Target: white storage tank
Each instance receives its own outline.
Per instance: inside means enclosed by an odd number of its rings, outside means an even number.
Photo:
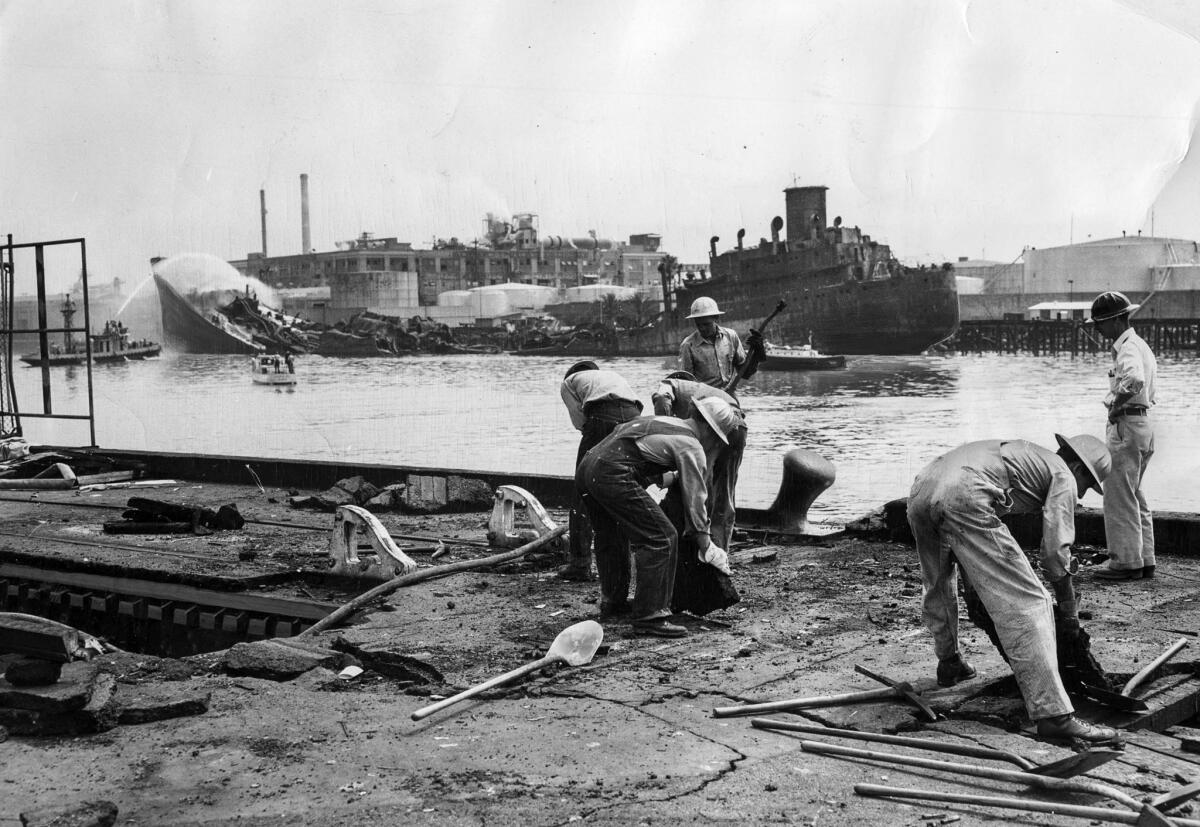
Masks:
[[[444,307],[459,307],[466,306],[469,302],[471,298],[471,292],[467,290],[452,290],[439,293],[437,299],[437,305]]]
[[[609,294],[615,295],[618,301],[623,301],[633,298],[638,292],[636,288],[606,284],[594,284],[565,288],[563,302],[582,302],[599,301]]]

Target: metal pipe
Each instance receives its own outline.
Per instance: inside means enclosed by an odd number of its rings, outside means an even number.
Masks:
[[[301,197],[302,253],[307,254],[312,251],[311,245],[309,211],[308,182],[308,174],[300,174]],[[264,243],[264,256],[265,254],[265,241]]]
[[[267,211],[265,199],[265,190],[260,188],[260,215],[262,243],[262,255],[265,259],[268,255],[267,232]]]

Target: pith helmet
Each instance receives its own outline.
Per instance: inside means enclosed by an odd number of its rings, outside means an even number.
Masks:
[[[1109,474],[1111,467],[1111,457],[1105,444],[1097,438],[1088,434],[1083,434],[1067,438],[1060,434],[1055,434],[1055,438],[1062,450],[1081,461],[1090,473],[1093,481],[1092,487],[1099,493],[1103,493],[1102,484]]]
[[[589,370],[598,370],[598,366],[596,362],[589,360],[585,360],[574,363],[567,371],[564,376],[564,379],[578,372]]]
[[[669,380],[675,379],[690,381],[696,381],[695,377],[691,372],[680,370],[668,374],[664,379]]]
[[[741,423],[741,419],[730,404],[723,400],[715,397],[706,397],[693,401],[693,408],[717,434],[724,443],[728,444],[730,436]]]
[[[717,303],[714,299],[707,297],[700,297],[693,302],[690,309],[690,313],[686,318],[691,319],[710,316],[717,316],[724,315],[723,311],[719,310]]]
[[[1141,305],[1132,303],[1122,292],[1110,291],[1099,295],[1092,303],[1090,322],[1096,322],[1105,321],[1136,310]]]

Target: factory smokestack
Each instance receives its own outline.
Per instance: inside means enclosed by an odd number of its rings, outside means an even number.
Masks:
[[[267,211],[265,199],[265,190],[260,189],[261,234],[262,236],[262,255],[264,258],[268,256],[267,233]]]
[[[308,174],[300,174],[301,200],[302,242],[302,253],[306,254],[311,251],[310,225],[309,218],[308,183]]]

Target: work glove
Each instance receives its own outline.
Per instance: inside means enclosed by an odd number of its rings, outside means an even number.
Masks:
[[[755,357],[757,361],[761,361],[766,357],[765,344],[762,333],[752,328],[746,340],[746,346],[751,355]]]
[[[731,570],[729,566],[729,559],[725,550],[711,542],[705,551],[700,552],[698,556],[700,560],[712,566],[727,575],[731,575]]]
[[[1071,574],[1065,574],[1062,578],[1051,582],[1057,601],[1057,633],[1059,637],[1068,640],[1073,640],[1079,637],[1081,630],[1078,617],[1076,597],[1073,586],[1073,580]]]

